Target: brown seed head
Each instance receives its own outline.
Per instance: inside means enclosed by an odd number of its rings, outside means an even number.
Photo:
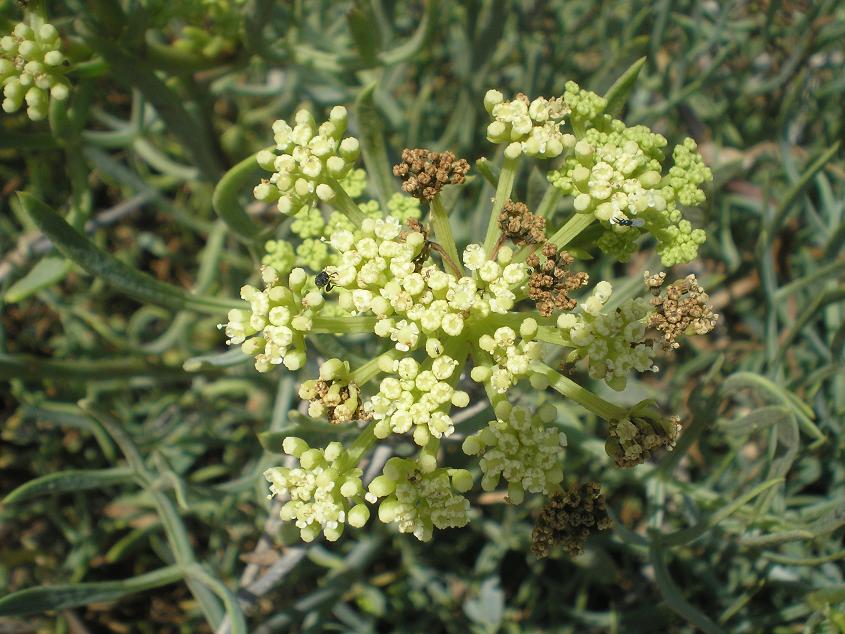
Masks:
[[[467,161],[462,159],[458,160],[452,152],[434,152],[423,148],[415,149],[406,148],[402,152],[402,162],[393,166],[393,174],[403,179],[402,190],[419,199],[429,201],[433,199],[445,185],[463,183],[469,168]]]
[[[650,315],[647,325],[655,328],[663,334],[663,345],[665,349],[674,349],[679,347],[678,338],[684,334],[705,334],[714,329],[718,319],[709,303],[709,297],[699,285],[695,276],[691,274],[685,278],[671,283],[662,294],[661,289],[665,281],[665,272],[653,276],[647,270],[644,276],[646,285],[652,295],[651,303],[655,308],[655,312]]]
[[[528,295],[535,303],[540,314],[544,316],[550,316],[554,310],[568,311],[574,309],[577,304],[576,300],[569,297],[569,293],[587,284],[589,278],[587,274],[583,272],[574,273],[568,270],[569,265],[575,260],[565,251],[558,251],[552,243],[546,243],[542,248],[541,252],[542,258],[535,253],[527,258],[527,264],[532,270],[528,282]]]
[[[591,533],[609,528],[611,523],[606,510],[604,496],[600,494],[600,485],[594,481],[581,486],[575,485],[567,492],[554,494],[542,509],[536,520],[532,534],[532,550],[537,557],[547,557],[553,548],[560,545],[573,557],[583,552],[584,544]]]
[[[545,239],[545,219],[532,213],[524,203],[506,200],[498,218],[499,227],[504,237],[511,240],[518,246],[542,243]]]

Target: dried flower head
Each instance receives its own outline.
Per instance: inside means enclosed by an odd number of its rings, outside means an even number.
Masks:
[[[673,449],[682,428],[679,418],[675,416],[662,416],[656,409],[651,401],[644,401],[630,409],[628,417],[611,422],[608,431],[609,437],[605,445],[606,453],[613,458],[619,468],[631,468],[648,460],[654,452],[663,449],[669,450]]]
[[[644,275],[646,285],[653,295],[650,303],[657,309],[649,317],[647,325],[655,328],[663,333],[663,344],[666,349],[679,348],[678,337],[684,334],[705,334],[713,330],[719,316],[713,312],[713,308],[708,303],[709,297],[698,283],[696,277],[692,274],[671,284],[661,294],[661,288],[665,280],[665,272],[653,276],[647,270]]]
[[[393,167],[393,175],[403,178],[402,189],[415,198],[430,201],[438,194],[445,185],[463,183],[466,174],[469,170],[469,165],[465,159],[457,160],[453,152],[434,152],[423,148],[415,149],[405,148],[402,153],[402,162]]]
[[[339,424],[368,418],[358,385],[351,378],[349,362],[334,358],[328,360],[321,365],[318,379],[303,382],[299,389],[299,397],[310,402],[308,409],[309,415],[315,418],[326,417],[330,423]]]
[[[504,205],[498,217],[499,226],[503,239],[510,239],[518,246],[541,243],[545,241],[545,218],[532,213],[524,203],[507,200]]]
[[[576,300],[569,297],[568,293],[587,284],[589,278],[587,274],[583,272],[574,273],[568,270],[569,265],[575,260],[565,251],[558,251],[552,243],[546,243],[542,249],[542,260],[536,253],[531,255],[527,260],[527,264],[533,271],[529,277],[528,284],[528,295],[536,304],[539,313],[544,316],[550,316],[554,310],[572,310],[577,304]]]
[[[575,485],[566,493],[558,493],[551,497],[538,516],[532,533],[532,550],[537,557],[547,557],[553,548],[560,545],[573,557],[582,553],[584,545],[591,532],[605,530],[611,526],[611,521],[607,514],[604,497],[600,492],[600,485],[594,481],[581,486]]]

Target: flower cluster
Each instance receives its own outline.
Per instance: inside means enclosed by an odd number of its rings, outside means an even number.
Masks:
[[[347,175],[359,157],[359,142],[353,137],[341,138],[347,126],[347,110],[341,106],[337,106],[329,113],[329,119],[318,127],[314,118],[307,109],[297,111],[293,128],[285,120],[277,120],[273,125],[275,145],[279,154],[269,150],[260,151],[256,158],[261,168],[274,174],[263,181],[253,190],[255,198],[264,202],[276,202],[278,211],[289,216],[304,207],[313,206],[317,200],[328,201],[335,197],[340,186],[336,181]]]
[[[487,427],[465,439],[462,448],[467,455],[478,456],[482,474],[481,487],[488,491],[495,489],[502,478],[506,481],[509,501],[516,504],[521,503],[526,493],[550,493],[564,479],[561,458],[568,441],[564,433],[549,425],[554,419],[556,412],[553,404],[545,403],[533,416],[529,408],[515,407],[503,400],[495,408],[496,420],[489,422]]]
[[[672,155],[673,166],[663,176],[664,149],[667,143],[665,138],[643,126],[628,127],[621,121],[600,114],[601,101],[584,98],[582,93],[572,93],[573,113],[580,112],[581,125],[575,126],[577,139],[560,169],[548,173],[550,182],[565,194],[573,197],[573,206],[578,213],[591,214],[605,225],[606,232],[597,242],[598,247],[626,261],[635,248],[635,239],[645,231],[655,236],[664,267],[690,261],[696,257],[698,248],[705,240],[704,232],[694,228],[683,217],[677,205],[690,206],[700,205],[705,198],[700,186],[713,178],[711,172],[704,164],[693,140],[689,138],[674,148]]]
[[[26,23],[17,23],[11,33],[0,38],[0,83],[3,87],[4,99],[2,106],[5,112],[10,113],[17,111],[25,101],[27,108],[27,116],[34,121],[44,119],[47,114],[49,99],[64,100],[69,96],[69,84],[63,75],[66,58],[60,51],[61,39],[55,27],[50,24],[42,24],[34,28]]]
[[[532,536],[532,551],[539,557],[547,557],[554,546],[561,545],[572,557],[582,553],[585,542],[591,532],[605,530],[612,525],[606,510],[604,497],[600,493],[600,487],[597,483],[591,482],[579,487],[575,485],[566,493],[556,493],[543,508],[536,521]]]
[[[274,127],[279,155],[264,151],[257,158],[275,174],[256,188],[258,198],[276,201],[292,218],[289,231],[301,241],[296,248],[281,240],[267,242],[262,271],[264,290],[245,285],[241,294],[250,307],[231,311],[225,333],[265,371],[278,364],[319,373],[299,385],[310,415],[360,432],[347,451],[334,442],[321,451],[293,438],[284,451],[299,458],[299,468],[268,471],[275,493],[291,495],[282,512],[312,540],[320,531],[335,540],[345,524],[359,525],[367,519],[366,503],[378,505],[378,519],[422,540],[431,539],[433,529],[466,525],[470,506],[463,494],[473,486],[473,472],[440,465],[459,419],[452,409],[469,407],[472,381],[482,384],[496,418],[464,439],[463,452],[476,458],[482,489],[506,488],[508,503],[520,503],[529,493],[550,496],[534,531],[534,551],[543,556],[560,543],[572,554],[579,553],[589,532],[609,525],[597,484],[563,491],[565,435],[552,423],[557,408],[544,395],[551,388],[608,422],[606,450],[619,467],[630,467],[675,444],[680,428],[678,418],[662,416],[648,400],[628,409],[613,404],[545,364],[558,352],[568,363],[585,362],[590,376],[621,390],[629,373],[655,371],[658,333],[671,348],[681,334],[708,332],[716,320],[699,285],[690,277],[664,288],[664,274],[645,276],[652,297],[612,301],[610,283],[601,280],[584,299],[571,296],[588,283],[588,274],[569,270],[586,243],[562,249],[592,222],[600,222],[598,247],[629,255],[643,231],[655,235],[664,263],[690,260],[703,236],[680,217],[679,207],[702,204],[701,184],[710,177],[691,141],[676,147],[668,173],[663,168],[665,139],[641,126],[629,127],[605,114],[606,100],[571,83],[560,98],[530,100],[522,94],[507,102],[498,91],[489,91],[484,102],[492,118],[487,137],[508,144],[484,239],[459,251],[439,189],[463,180],[469,165],[450,154],[407,149],[395,171],[409,196],[395,194],[383,210],[375,200],[354,200],[366,192],[365,174],[354,167],[358,144],[342,138],[347,114],[337,107],[319,128],[308,113],[298,112],[294,129],[279,121]],[[545,234],[551,220],[510,199],[520,156],[561,157],[543,204],[544,216],[561,191],[572,196],[576,213],[571,224]],[[315,333],[374,334],[376,340],[362,346],[371,359],[356,368],[341,356],[309,363],[304,340]],[[357,462],[378,442],[389,439],[415,455],[391,458],[364,494]],[[509,393],[526,379],[537,394],[515,407]],[[420,200],[430,201],[428,218],[421,220]],[[323,210],[317,201],[329,202],[333,211]],[[312,279],[299,264],[318,272]]]
[[[562,99],[548,99],[541,97],[531,100],[521,92],[512,100],[506,101],[502,93],[496,90],[489,90],[484,97],[485,108],[493,120],[487,127],[487,138],[493,143],[508,143],[507,153],[511,158],[524,154],[529,156],[548,159],[557,157],[566,149],[570,148],[575,141],[575,136],[561,132],[560,128],[569,109]]]
[[[377,514],[383,523],[396,523],[400,532],[413,534],[422,541],[430,541],[434,527],[442,529],[465,526],[469,520],[469,501],[460,494],[470,490],[473,482],[471,474],[467,470],[434,468],[435,461],[391,458],[385,466],[383,473],[369,484],[366,500],[374,504],[382,497]]]
[[[539,358],[542,351],[540,343],[534,339],[538,330],[537,321],[529,317],[520,322],[518,333],[508,326],[499,327],[492,334],[482,334],[479,338],[478,345],[481,350],[489,354],[490,362],[480,359],[476,363],[471,372],[471,379],[481,383],[487,383],[495,393],[503,394],[521,379],[530,375],[530,362]]]
[[[293,522],[300,530],[301,539],[307,542],[313,541],[322,531],[330,541],[338,540],[346,523],[354,527],[361,527],[368,521],[370,513],[364,501],[364,489],[361,469],[357,468],[340,442],[330,442],[325,449],[311,448],[303,439],[290,436],[283,441],[283,449],[286,454],[297,458],[300,464],[298,468],[277,467],[269,469],[263,474],[271,484],[271,494],[288,495],[290,499],[281,507],[281,519]]]
[[[274,365],[283,364],[290,370],[297,370],[305,364],[306,354],[304,335],[312,330],[314,315],[320,311],[324,301],[323,295],[315,289],[305,290],[309,278],[302,268],[293,269],[288,278],[288,283],[284,284],[275,269],[265,266],[261,272],[264,291],[247,284],[241,290],[241,297],[249,303],[249,309],[231,309],[224,331],[228,337],[227,345],[240,345],[244,353],[255,357],[255,367],[260,372],[268,372]]]
[[[563,313],[558,318],[557,323],[563,334],[571,342],[573,349],[567,360],[573,362],[579,359],[587,359],[590,377],[602,379],[616,389],[623,389],[629,372],[633,370],[640,372],[658,370],[653,361],[655,353],[654,345],[645,340],[646,328],[644,320],[650,309],[648,301],[642,298],[627,300],[616,310],[605,312],[604,307],[613,292],[609,282],[603,281],[596,285],[591,296],[583,302],[578,313]]]
[[[380,370],[392,374],[381,381],[378,392],[370,399],[369,412],[377,422],[374,428],[376,438],[385,438],[392,433],[403,434],[413,430],[413,438],[416,444],[422,447],[426,446],[431,438],[447,436],[455,430],[448,412],[451,406],[465,407],[470,399],[466,392],[455,390],[450,381],[454,376],[459,361],[447,355],[440,354],[421,364],[409,356],[397,361],[388,356],[379,359]],[[441,351],[430,344],[427,349],[436,354]]]

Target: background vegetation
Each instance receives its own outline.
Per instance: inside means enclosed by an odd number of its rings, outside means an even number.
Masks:
[[[0,394],[2,493],[0,512],[0,588],[12,595],[0,599],[3,631],[131,632],[274,631],[845,632],[845,426],[845,284],[845,155],[845,6],[835,0],[659,1],[645,4],[610,0],[471,0],[467,2],[164,0],[47,2],[72,61],[70,109],[51,109],[49,122],[32,123],[22,113],[0,117]],[[602,452],[603,426],[573,404],[559,423],[570,438],[565,462],[569,478],[601,481],[615,520],[614,530],[593,538],[583,557],[537,560],[529,552],[532,505],[514,509],[490,493],[474,497],[478,517],[465,529],[439,532],[428,545],[373,523],[333,544],[303,546],[276,521],[261,472],[279,461],[276,433],[302,427],[290,373],[259,375],[237,355],[226,354],[216,324],[224,320],[226,302],[251,275],[267,234],[285,235],[286,223],[249,199],[211,200],[223,172],[271,141],[270,124],[305,103],[320,111],[337,103],[353,107],[356,135],[384,133],[392,161],[404,146],[452,150],[471,161],[490,154],[481,97],[488,88],[554,96],[570,78],[600,93],[641,56],[646,59],[627,105],[626,122],[649,124],[673,141],[686,134],[696,138],[715,174],[709,203],[695,223],[710,236],[692,270],[703,280],[723,318],[714,335],[694,341],[652,378],[629,382],[625,400],[656,396],[688,426],[678,449],[655,464],[619,472]],[[100,262],[105,275],[90,276],[55,252],[36,226],[40,207],[23,208],[13,194],[20,189],[60,211],[115,260]],[[493,191],[478,172],[456,206],[467,242]],[[593,279],[635,280],[650,263],[647,255],[618,266],[594,253]],[[126,296],[135,269],[168,284],[142,302]],[[542,195],[544,180],[526,171],[518,182],[529,205]],[[0,2],[3,26],[19,20],[19,5]],[[361,353],[355,340],[343,354]]]

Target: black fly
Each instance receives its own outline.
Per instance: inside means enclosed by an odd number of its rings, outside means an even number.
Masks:
[[[333,281],[336,274],[335,272],[330,273],[325,270],[318,272],[314,279],[316,286],[319,288],[324,288],[325,292],[330,292],[334,288]]]
[[[630,219],[622,217],[614,217],[609,220],[610,224],[615,224],[620,226],[633,227],[639,227],[644,225],[645,221],[640,218],[634,219]]]

